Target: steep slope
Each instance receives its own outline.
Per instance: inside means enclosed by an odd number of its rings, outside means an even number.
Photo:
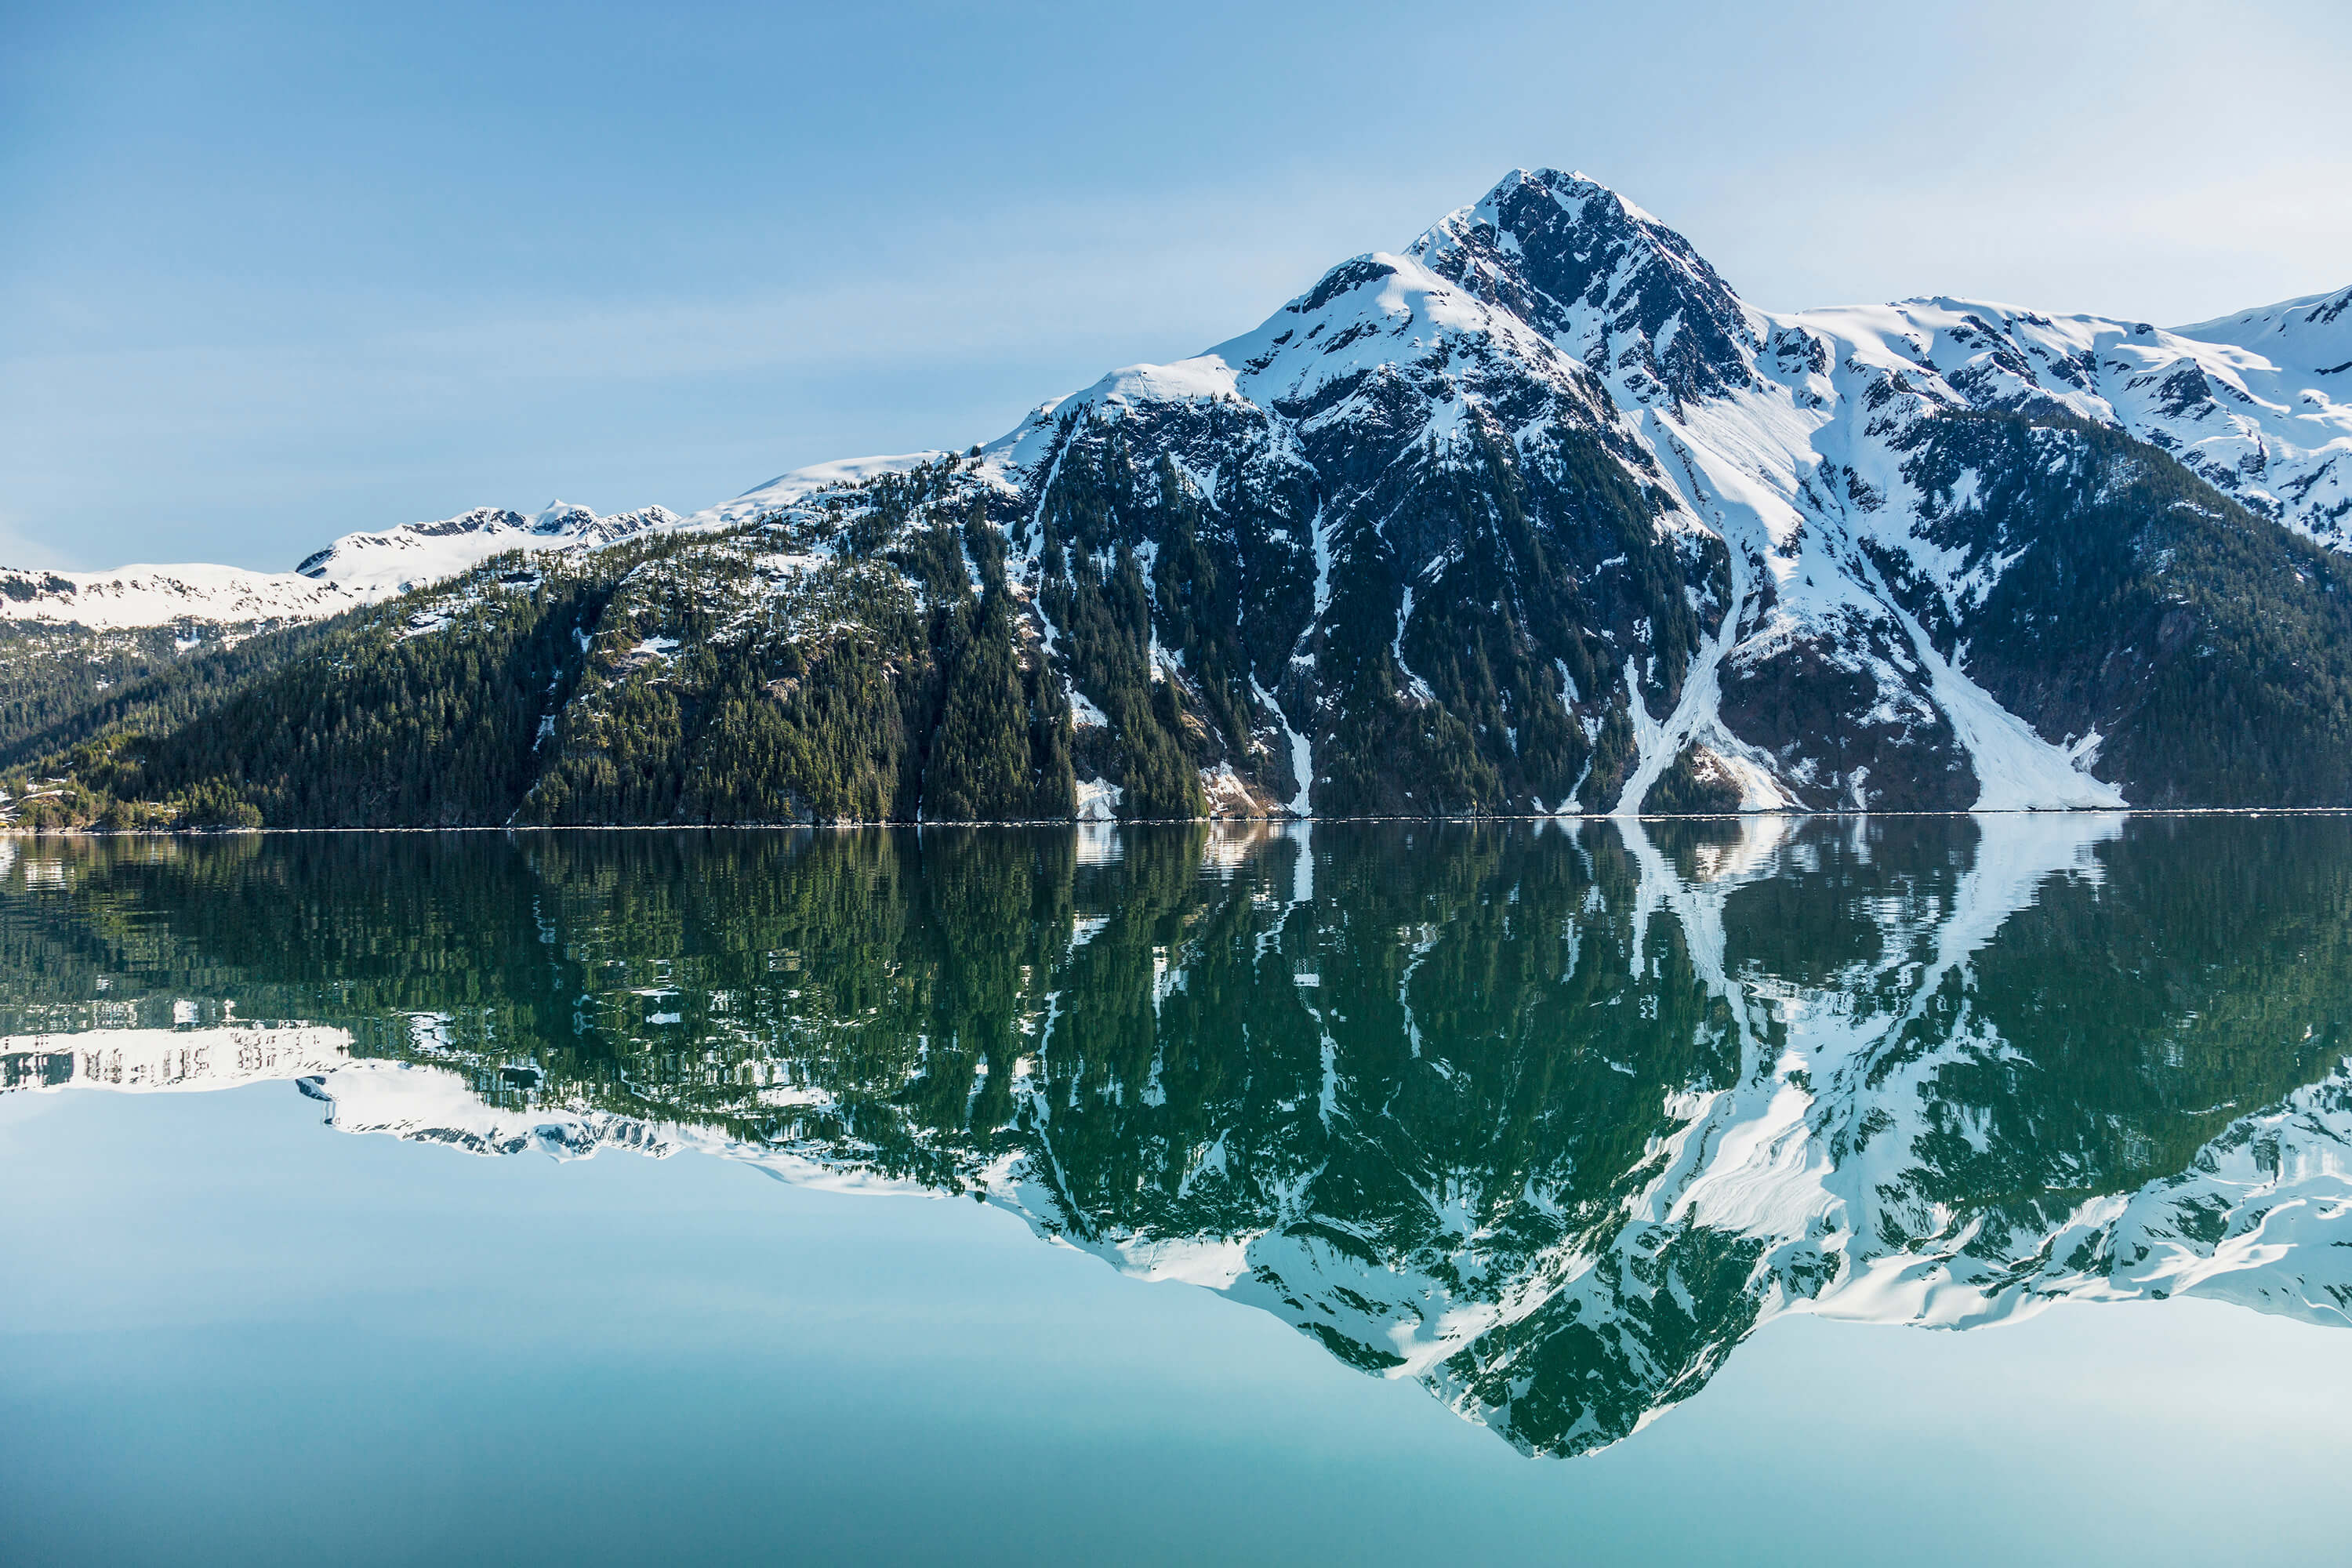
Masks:
[[[1926,625],[1932,643],[2039,731],[2071,742],[2072,753],[2136,804],[2155,806],[2335,805],[2352,801],[2352,562],[2255,518],[2117,432],[2058,417],[1937,418],[1916,440],[1907,469],[1924,492],[1913,536],[1945,550],[1970,591],[1949,597],[1921,590],[1912,558],[1879,558],[1893,597]]]
[[[2324,464],[2335,407],[2227,412],[2188,395],[2184,365],[2232,387],[2222,351],[2149,329],[1942,301],[1777,319],[1748,308],[1683,239],[1601,185],[1542,171],[1514,175],[1409,247],[1345,264],[1255,331],[1178,365],[1133,367],[1041,411],[982,455],[981,487],[1052,642],[1057,579],[1078,590],[1061,536],[1081,484],[1112,499],[1087,542],[1108,574],[1124,547],[1144,566],[1207,551],[1223,577],[1147,582],[1154,637],[1214,737],[1192,760],[1240,778],[1250,803],[1329,813],[1828,807],[1997,808],[2352,800],[2338,765],[2347,641],[2332,564],[2291,536],[2329,537],[2324,485],[2295,483],[2291,504],[2248,476]],[[2044,458],[2051,442],[2079,444],[2077,483],[2011,495],[2001,518],[1985,516],[1979,489]],[[1209,525],[1159,521],[1143,469],[1162,460]],[[1109,714],[1079,680],[1077,711],[1123,741],[1144,724]],[[2205,658],[2230,650],[2154,695],[2154,661]],[[1119,788],[1122,759],[1079,746],[1079,766]],[[1202,646],[1202,609],[1248,636],[1228,648]],[[782,517],[843,493],[804,483],[779,500]],[[1281,751],[1313,758],[1314,791],[1301,800]],[[2072,639],[2064,664],[2032,628],[2064,619]],[[2078,591],[2084,576],[2135,585],[2095,605]],[[2259,746],[2232,718],[2260,711]],[[2085,421],[2130,438],[2093,440]]]
[[[2053,317],[2001,304],[1951,299],[1912,300],[1881,307],[1808,311],[1775,320],[1777,327],[1818,340],[1835,368],[1831,377],[1867,388],[1879,377],[1900,376],[1935,402],[1995,411],[2065,413],[2116,427],[2160,449],[2250,510],[2337,549],[2351,542],[2345,458],[2352,454],[2352,389],[2331,382],[2316,364],[2334,350],[2327,297],[2169,331],[2141,323],[2080,315]]]
[[[2352,288],[2175,329],[2174,336],[2242,352],[2226,354],[2213,379],[2223,395],[2261,413],[2259,435],[2238,458],[2239,470],[2267,486],[2278,507],[2260,507],[2270,515],[2286,517],[2338,549],[2352,542]]]
[[[1699,745],[1749,805],[2010,808],[2152,803],[2347,800],[2335,757],[2346,638],[2331,573],[2293,533],[2333,542],[2327,444],[2352,429],[2344,408],[2318,402],[2284,409],[2246,395],[2222,352],[2145,328],[1940,300],[1777,318],[1747,309],[1683,245],[1612,194],[1571,176],[1516,174],[1479,205],[1445,219],[1417,248],[1490,293],[1537,288],[1524,311],[1595,370],[1674,476],[1681,499],[1729,542],[1739,599],[1707,678],[1644,748],[1645,759]],[[2201,683],[2189,705],[2148,701],[2118,689],[2147,662],[2146,600],[2194,597],[2204,641],[2263,646]],[[1989,521],[1978,492],[1996,470],[2015,472],[2054,439],[2033,430],[2090,421],[2130,438],[2095,445],[2104,473],[2150,476],[2120,508],[2097,483],[2040,489],[2026,510]],[[2043,676],[2079,693],[2105,680],[2105,701],[2035,701],[2007,674],[2000,697],[1979,679],[2049,653],[2017,635],[2063,610],[2116,612],[2074,622],[2075,664]],[[2216,796],[2222,709],[2252,699],[2271,712],[2264,784],[2237,777]],[[2138,608],[2055,602],[2022,586],[2039,573],[2044,595],[2095,558],[2105,575],[2141,578]],[[2281,659],[2296,665],[2305,691],[2285,701],[2259,701]],[[2273,530],[2201,484],[2177,482],[2168,455],[2284,527]],[[1547,260],[1543,241],[1573,211],[1568,264]],[[1953,424],[1959,413],[2008,413],[2005,425]],[[2293,637],[2268,637],[2272,619],[2296,623]]]

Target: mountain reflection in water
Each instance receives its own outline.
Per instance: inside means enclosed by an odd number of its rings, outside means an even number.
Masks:
[[[1782,1311],[1964,1329],[2069,1300],[2202,1295],[2332,1325],[2352,1310],[2351,820],[2068,816],[1675,823],[249,837],[0,844],[0,1084],[163,1089],[295,1078],[336,1125],[485,1152],[709,1150],[804,1184],[972,1194],[1138,1276],[1202,1284],[1289,1321],[1353,1367],[1411,1379],[1528,1453],[1580,1454],[1616,1441],[1701,1387],[1738,1343]]]

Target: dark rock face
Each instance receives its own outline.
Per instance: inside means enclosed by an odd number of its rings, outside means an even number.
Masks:
[[[1977,419],[1940,423],[1913,461],[1924,475],[1967,469],[1977,476],[1981,503],[1944,531],[1969,554],[2010,559],[1997,584],[1959,617],[1954,632],[1970,647],[1969,668],[1993,696],[2047,737],[2075,742],[2095,734],[2096,768],[2137,804],[2154,805],[2342,805],[2352,798],[2352,576],[2342,555],[2322,550],[2235,505],[2149,447],[2096,426]]]
[[[1590,340],[1584,357],[1598,375],[1615,368],[1638,368],[1643,380],[1675,401],[1717,395],[1749,385],[1748,364],[1758,345],[1738,298],[1684,237],[1591,181],[1549,170],[1514,174],[1474,208],[1449,218],[1416,248],[1434,269],[1560,341]]]
[[[1297,437],[1273,416],[1215,408],[1077,421],[1054,439],[1049,484],[1019,542],[1029,553],[1024,586],[1055,626],[1091,625],[1100,562],[1147,561],[1151,634],[1170,657],[1150,679],[1175,685],[1200,723],[1188,752],[1201,767],[1227,767],[1278,801],[1294,799],[1293,758],[1271,741],[1287,726],[1312,743],[1318,763],[1314,808],[1340,815],[1494,812],[1567,804],[1585,784],[1597,803],[1623,768],[1601,744],[1623,700],[1621,650],[1640,650],[1649,700],[1671,702],[1721,600],[1721,555],[1711,541],[1658,535],[1659,501],[1585,431],[1556,429],[1543,449],[1514,448],[1482,409],[1448,452],[1424,450],[1421,421],[1393,376],[1373,374],[1353,389],[1362,411],[1344,427]],[[1106,713],[1119,697],[1114,675],[1087,667],[1076,673],[1076,690]],[[1182,470],[1216,476],[1213,506],[1179,476]]]
[[[1807,636],[1774,651],[1771,658],[1727,660],[1722,676],[1723,720],[1730,732],[1778,759],[1801,806],[1820,810],[1957,811],[1968,809],[1980,790],[1974,768],[1944,714],[1925,695],[1904,686],[1882,701],[1882,686],[1855,656],[1858,649],[1882,668],[1910,655],[1893,628],[1882,621],[1856,627],[1846,640]]]

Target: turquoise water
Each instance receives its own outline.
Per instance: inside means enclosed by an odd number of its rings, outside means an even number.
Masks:
[[[784,1560],[1425,1561],[1435,1554],[1582,1562],[2215,1558],[2335,1552],[2352,1366],[2343,1329],[2351,1256],[2352,826],[2339,820],[2073,817],[1703,825],[824,834],[350,835],[16,843],[0,888],[0,1518],[14,1562]]]

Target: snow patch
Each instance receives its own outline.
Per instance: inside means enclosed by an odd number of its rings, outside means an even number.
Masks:
[[[1107,823],[1116,819],[1123,793],[1121,786],[1097,780],[1076,780],[1076,820],[1089,823]]]

